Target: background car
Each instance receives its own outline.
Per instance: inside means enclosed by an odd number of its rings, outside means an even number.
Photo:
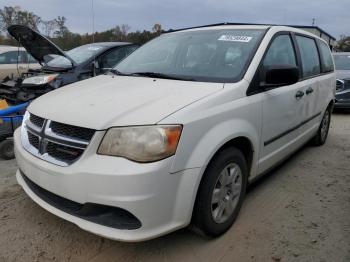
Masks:
[[[65,85],[89,78],[106,72],[131,53],[138,48],[138,45],[126,42],[112,42],[94,43],[80,46],[66,52],[62,50],[52,42],[38,32],[33,30],[28,27],[20,25],[13,25],[8,28],[9,34],[13,36],[42,66],[40,69],[30,70],[18,79],[3,82],[0,87],[0,98],[6,99],[12,105],[30,101],[43,94]]]
[[[19,47],[0,45],[0,81],[1,81],[8,76],[20,76],[20,74],[25,72],[31,69],[38,69],[42,66],[22,47],[18,48]]]
[[[345,108],[350,109],[350,52],[340,52],[338,53],[333,53],[334,61],[335,62],[337,82],[336,89],[336,97],[335,108]]]

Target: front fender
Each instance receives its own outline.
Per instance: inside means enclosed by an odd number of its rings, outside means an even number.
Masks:
[[[192,171],[181,177],[179,188],[187,188],[177,196],[176,206],[175,210],[182,210],[182,212],[175,212],[178,214],[187,214],[178,218],[178,219],[190,222],[193,208],[200,183],[205,170],[210,161],[218,150],[229,141],[235,138],[242,137],[249,139],[253,148],[253,158],[251,170],[251,174],[255,174],[257,169],[256,162],[257,154],[256,150],[258,142],[258,135],[256,130],[253,125],[246,121],[239,119],[232,119],[216,125],[212,125],[204,134],[200,134],[199,130],[194,126],[185,126],[182,135],[183,138],[180,143],[179,150],[176,155],[172,169],[172,173],[179,172],[182,170]],[[200,136],[199,141],[194,138]],[[188,134],[193,134],[192,136]]]
[[[235,138],[244,137],[250,141],[253,148],[253,163],[251,171],[253,173],[255,172],[256,168],[254,164],[256,159],[256,149],[259,141],[258,136],[258,132],[252,123],[241,119],[231,119],[223,122],[210,124],[210,119],[206,123],[208,130],[204,127],[196,127],[195,124],[190,124],[184,127],[182,138],[180,141],[178,150],[172,168],[172,173],[177,172],[184,169],[199,168],[205,169],[211,159],[220,148],[229,141]]]

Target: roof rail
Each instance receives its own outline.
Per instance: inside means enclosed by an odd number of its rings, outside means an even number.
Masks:
[[[211,27],[227,25],[264,25],[269,26],[269,24],[263,24],[245,23],[237,23],[227,22],[224,22],[220,23],[210,24],[204,25],[191,27],[176,29],[168,29],[170,30],[163,32],[166,33],[181,31],[191,29],[202,28],[207,27]]]
[[[181,31],[191,29],[202,28],[207,27],[211,27],[227,25],[252,25],[271,26],[287,26],[297,28],[301,28],[299,29],[306,28],[313,28],[318,30],[324,34],[328,35],[328,36],[334,40],[336,40],[336,38],[331,35],[323,30],[317,26],[311,26],[295,25],[291,25],[275,24],[271,24],[251,23],[239,23],[227,22],[224,22],[220,23],[210,24],[204,25],[191,27],[176,29],[169,29],[168,31],[164,31],[163,33],[167,33]]]

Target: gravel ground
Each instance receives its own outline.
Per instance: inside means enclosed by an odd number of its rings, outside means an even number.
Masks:
[[[185,229],[157,239],[141,243],[122,243],[105,239],[83,231],[76,226],[52,215],[31,201],[17,184],[14,177],[16,166],[15,161],[0,161],[0,261],[172,261],[269,261],[276,262],[281,261],[350,262],[350,114],[338,113],[333,115],[330,133],[326,144],[322,147],[317,148],[306,146],[275,170],[251,186],[240,214],[234,226],[222,237],[212,240],[198,236]]]

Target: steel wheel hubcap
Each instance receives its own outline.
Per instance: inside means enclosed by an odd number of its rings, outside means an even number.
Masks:
[[[213,220],[217,223],[223,223],[227,221],[230,217],[234,211],[238,203],[242,187],[242,173],[240,168],[236,163],[231,163],[224,168],[220,173],[212,194],[211,207],[211,212]]]
[[[322,141],[324,141],[326,137],[328,129],[329,123],[329,117],[330,119],[329,113],[327,110],[323,118],[321,126],[321,137]]]

